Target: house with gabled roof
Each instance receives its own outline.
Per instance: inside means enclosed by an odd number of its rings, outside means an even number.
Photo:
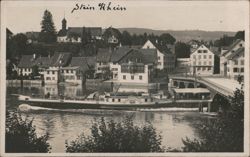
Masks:
[[[111,57],[113,50],[110,48],[99,48],[97,52],[96,61],[96,73],[97,75],[101,75],[105,73],[106,70],[107,72],[108,68],[109,70]]]
[[[143,46],[142,45],[142,49],[156,49],[157,51],[157,69],[162,70],[164,69],[165,70],[170,73],[171,72],[174,70],[175,66],[175,55],[169,50],[171,49],[167,47],[167,45],[162,45],[160,44],[156,41],[154,42],[150,40],[147,40]],[[172,46],[171,48],[173,50]]]
[[[82,39],[81,39],[83,35],[83,31],[84,31],[89,34],[92,40],[101,40],[102,38],[102,28],[100,27],[68,27],[67,29],[67,22],[65,18],[63,18],[62,23],[62,27],[59,31],[57,35],[57,42],[67,42],[80,43]]]
[[[238,63],[239,64],[242,62],[243,66],[244,64],[244,59],[241,59],[242,61],[238,62],[237,60],[239,59],[236,59],[235,67],[231,65],[232,60],[231,56],[236,56],[234,55],[243,50],[242,48],[244,48],[244,41],[240,39],[237,39],[234,43],[227,48],[227,50],[223,50],[221,51],[220,60],[220,74],[225,77],[235,78],[235,76],[239,73],[244,73],[242,72],[238,72],[242,70],[243,72],[244,70],[244,68],[242,67],[238,67]],[[240,50],[242,50],[241,51],[237,51]],[[244,58],[244,56],[242,57]],[[236,74],[233,74],[234,73]]]
[[[238,49],[233,53],[227,56],[227,75],[229,78],[237,80],[239,76],[244,76],[244,58],[245,48],[243,47],[241,47]]]
[[[213,52],[208,48],[204,45],[202,43],[202,45],[198,47],[195,51],[191,52],[190,59],[190,70],[191,74],[196,75],[210,75],[214,74],[214,70],[215,56],[214,52]]]
[[[42,75],[44,74],[44,70],[50,66],[50,61],[49,57],[46,57],[38,56],[35,54],[31,55],[22,55],[21,59],[20,60],[18,65],[17,66],[17,71],[18,75],[26,76],[30,76],[33,71],[33,67],[36,66],[37,66],[40,74]]]
[[[157,61],[157,53],[156,49],[142,49],[124,48],[120,47],[112,53],[111,60],[110,69],[112,72],[113,77],[113,81],[116,83],[125,84],[142,84],[146,85],[151,82],[153,76],[153,72],[155,69]]]

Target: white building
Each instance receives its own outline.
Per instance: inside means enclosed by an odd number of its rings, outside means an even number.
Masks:
[[[45,84],[55,84],[59,83],[59,74],[60,76],[59,71],[59,67],[50,67],[47,69],[46,70],[44,74],[44,80]]]
[[[161,70],[165,69],[168,72],[172,72],[174,70],[175,66],[175,56],[171,53],[166,53],[165,51],[167,51],[168,48],[164,46],[162,46],[160,47],[165,47],[160,49],[162,50],[160,50],[159,45],[157,45],[157,41],[154,45],[150,40],[147,40],[145,44],[142,47],[142,49],[156,49],[157,51],[157,69]],[[164,49],[165,48],[165,50]]]
[[[140,85],[148,85],[152,80],[153,75],[152,75],[155,68],[157,57],[157,53],[155,49],[137,49],[121,48],[121,49],[114,52],[111,58],[110,70],[112,71],[113,79],[114,82],[121,84],[129,85],[133,84]]]
[[[117,81],[121,83],[129,83],[144,84],[148,84],[150,81],[150,77],[149,79],[150,74],[149,65],[145,65],[141,63],[135,63],[129,62],[131,63],[124,63],[118,66],[118,74]]]
[[[35,54],[31,55],[22,55],[21,60],[20,60],[18,65],[17,66],[17,72],[19,76],[30,76],[32,74],[33,70],[33,69],[36,65],[38,68],[38,72],[41,76],[42,75],[44,74],[44,70],[49,67],[50,58],[48,57],[44,57],[38,56]]]
[[[234,68],[230,65],[227,64],[230,63],[231,55],[235,54],[235,52],[242,48],[243,46],[244,48],[244,41],[239,39],[238,39],[227,49],[229,50],[222,50],[220,58],[220,74],[225,77],[227,77],[231,76],[231,78],[233,78],[232,75],[233,77],[232,72],[230,75],[230,70],[231,72],[234,70],[230,68]],[[229,68],[231,69],[228,69]]]
[[[82,76],[80,69],[80,67],[78,66],[70,67],[70,66],[68,67],[62,67],[60,70],[60,81],[63,82],[67,83],[82,84],[83,79]]]
[[[214,72],[214,60],[215,56],[213,52],[208,49],[205,45],[202,45],[198,47],[190,56],[191,69],[190,70],[193,75],[212,75]]]
[[[226,69],[227,69],[226,73],[226,77],[230,77],[229,78],[237,80],[239,76],[244,76],[244,54],[245,49],[246,48],[242,47],[240,48],[230,55],[226,57],[227,60],[225,64],[226,64]]]

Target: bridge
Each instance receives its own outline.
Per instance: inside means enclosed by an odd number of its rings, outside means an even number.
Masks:
[[[235,88],[240,88],[240,84],[237,81],[224,78],[216,77],[192,77],[174,76],[173,76],[168,77],[174,81],[183,82],[185,85],[186,88],[186,84],[189,83],[193,82],[195,87],[198,85],[202,84],[206,86],[209,90],[213,92],[213,97],[215,94],[219,94],[225,97],[232,96],[233,96],[234,92],[237,89]]]

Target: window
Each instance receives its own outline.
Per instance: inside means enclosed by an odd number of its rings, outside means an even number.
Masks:
[[[147,50],[148,49],[151,47],[147,46]]]
[[[209,61],[209,65],[212,65],[212,63],[213,62]]]
[[[112,101],[113,102],[116,100],[113,98]]]
[[[51,78],[50,77],[46,77],[46,80],[51,80]]]
[[[198,49],[198,53],[201,53],[203,51],[199,50]]]
[[[204,65],[208,64],[206,63],[208,62],[204,61]]]
[[[52,74],[55,74],[55,71],[52,71]]]
[[[193,65],[196,65],[196,62],[194,60]]]
[[[196,56],[194,54],[193,59],[196,59]]]
[[[241,65],[244,65],[244,60],[241,60]]]
[[[66,70],[66,73],[69,73],[69,70]]]
[[[197,67],[197,70],[201,70],[201,67]]]
[[[144,78],[140,75],[139,78],[141,80]]]
[[[238,72],[238,68],[233,68],[233,72]]]
[[[71,70],[71,73],[73,73],[73,70]]]
[[[61,70],[61,73],[64,73],[64,70]]]
[[[132,74],[131,76],[131,80],[134,80],[134,76]]]
[[[238,65],[238,60],[235,60],[234,64],[235,62],[235,65]]]
[[[211,67],[208,67],[208,71],[212,70],[211,69]]]
[[[203,50],[203,53],[207,53],[207,50]]]
[[[198,65],[201,65],[201,61],[199,61]]]
[[[47,71],[47,74],[51,73],[49,72],[51,71]]]
[[[209,59],[212,59],[212,55],[209,55]]]
[[[202,57],[205,59],[208,57],[205,55]]]
[[[121,102],[121,99],[119,97],[118,102]]]
[[[145,102],[147,102],[148,101],[146,97]]]
[[[52,80],[55,80],[55,77],[52,77]]]
[[[241,72],[244,72],[244,68],[241,68]]]
[[[160,60],[160,56],[158,56],[158,60]]]
[[[198,59],[201,59],[201,55],[200,56],[199,54]]]
[[[158,62],[158,65],[161,65],[161,62]]]
[[[126,80],[126,75],[123,75],[123,80]]]

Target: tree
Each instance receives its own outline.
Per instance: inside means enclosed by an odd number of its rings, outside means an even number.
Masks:
[[[42,21],[41,22],[41,31],[39,35],[39,39],[37,39],[41,42],[50,43],[56,42],[57,37],[56,35],[56,31],[53,20],[51,12],[47,10],[45,10]]]
[[[32,71],[31,76],[33,80],[35,76],[40,76],[39,71],[39,67],[37,65],[33,65],[35,66],[32,66]]]
[[[42,137],[37,137],[36,130],[32,125],[33,120],[29,121],[26,116],[25,120],[22,119],[21,115],[15,112],[11,113],[7,112],[6,117],[6,131],[5,148],[7,153],[32,153],[30,152],[37,153],[48,152],[51,148],[48,142],[47,143],[48,137],[48,135],[40,136]]]
[[[177,58],[189,58],[190,56],[190,46],[182,42],[177,42],[175,46],[175,53]]]
[[[66,142],[66,152],[74,153],[85,152],[160,152],[164,150],[161,146],[161,136],[157,135],[155,130],[151,124],[146,125],[142,127],[134,126],[133,122],[131,117],[127,117],[122,123],[117,123],[112,120],[108,122],[106,122],[103,117],[98,123],[96,122],[92,125],[91,132],[91,136],[86,136],[82,133],[76,140],[69,142],[71,143]]]
[[[235,34],[234,38],[236,39],[240,39],[244,40],[245,32],[246,31],[239,31]]]
[[[222,35],[224,36],[214,42],[214,46],[219,47],[226,46],[230,46],[233,42],[235,39],[235,38],[230,36],[224,35]]]
[[[124,31],[123,30],[121,37],[121,41],[122,45],[130,45],[128,46],[132,45],[132,38],[130,34],[128,33],[130,32]]]
[[[17,33],[19,34],[14,35],[12,38],[7,40],[7,47],[6,51],[7,59],[15,60],[20,58],[23,53],[26,52],[27,46],[27,36],[21,33]]]
[[[169,44],[173,45],[174,44],[176,40],[173,36],[168,33],[165,33],[161,34],[159,38],[160,42],[162,42],[163,45]]]
[[[184,146],[182,151],[189,152],[242,152],[244,147],[244,92],[242,87],[241,89],[237,89],[234,93],[234,96],[229,98],[229,103],[230,105],[228,109],[220,114],[217,118],[207,119],[203,121],[203,123],[197,126],[201,139],[197,139],[191,140],[187,137],[183,142]],[[222,105],[221,103],[216,105]]]

